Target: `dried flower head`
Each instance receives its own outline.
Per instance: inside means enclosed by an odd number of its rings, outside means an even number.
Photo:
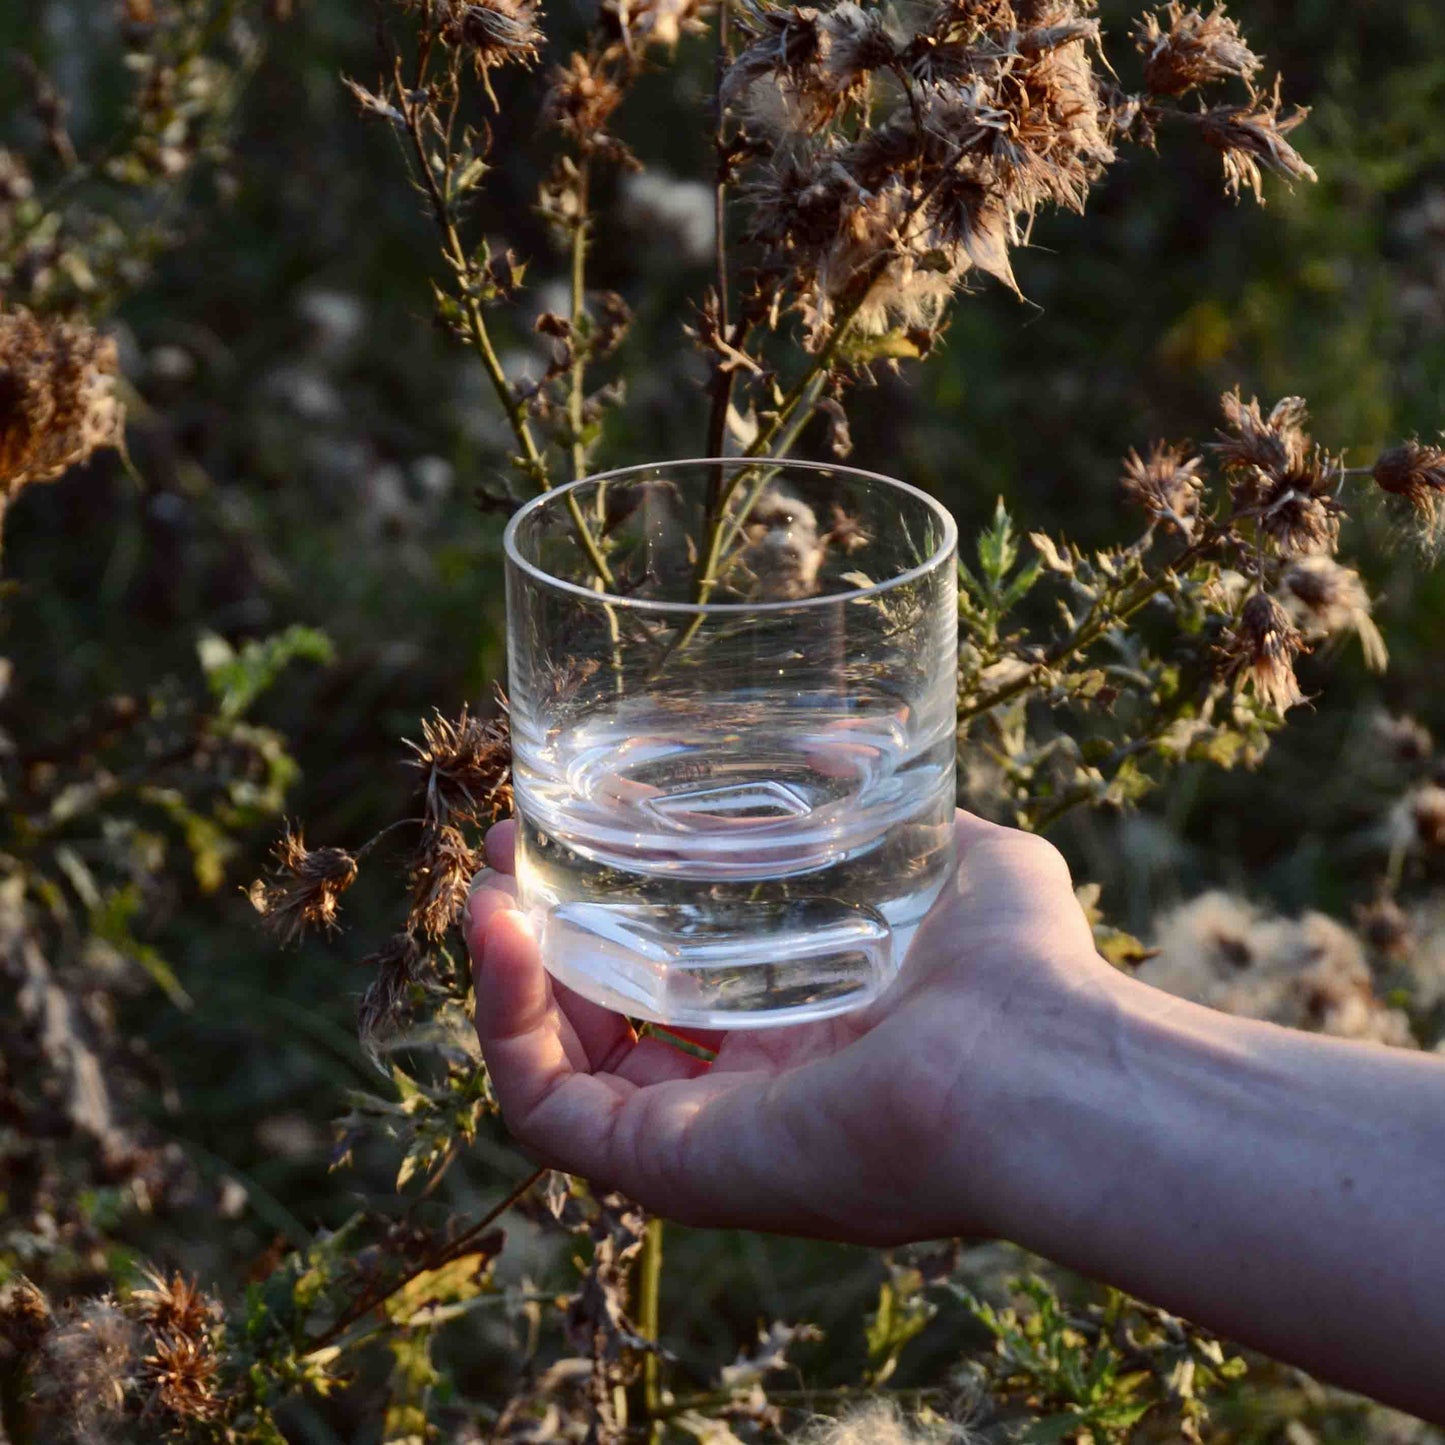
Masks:
[[[1256,95],[1247,105],[1219,107],[1202,112],[1197,118],[1203,140],[1222,153],[1226,190],[1238,199],[1246,189],[1264,204],[1262,170],[1269,170],[1289,181],[1303,179],[1314,182],[1318,175],[1286,138],[1308,117],[1308,110],[1299,106],[1286,115],[1281,114],[1282,101],[1278,79],[1272,93]]]
[[[0,496],[11,497],[28,484],[55,480],[70,468],[88,459],[97,449],[118,445],[123,430],[123,411],[114,392],[118,361],[115,343],[80,324],[40,321],[26,311],[0,312]]]
[[[274,868],[271,877],[255,880],[248,891],[249,901],[284,945],[298,940],[309,926],[319,926],[331,932],[337,928],[338,898],[357,880],[358,861],[349,853],[333,846],[307,850],[301,831],[292,832],[289,824],[273,848]]]
[[[941,328],[947,303],[976,269],[1017,290],[1009,257],[1038,211],[1049,204],[1081,209],[1090,186],[1114,157],[1110,112],[1093,59],[1100,27],[1073,2],[947,6],[909,16],[912,33],[901,32],[902,14],[841,0],[831,6],[785,7],[754,0],[740,17],[748,42],[728,71],[723,94],[741,128],[752,236],[767,254],[768,271],[803,316],[810,343],[817,345],[841,311],[849,315],[856,335],[902,332],[900,348],[881,355],[925,355]]]
[[[1238,388],[1220,398],[1227,429],[1220,432],[1212,448],[1227,468],[1281,474],[1302,469],[1311,450],[1311,440],[1304,427],[1308,414],[1306,401],[1300,397],[1285,397],[1275,404],[1268,416],[1264,416],[1257,397],[1245,404]]]
[[[623,96],[622,89],[603,69],[582,53],[576,52],[562,65],[553,69],[544,105],[544,113],[570,139],[581,147],[595,150]]]
[[[219,1366],[214,1346],[208,1335],[161,1335],[154,1342],[142,1365],[143,1380],[154,1392],[159,1405],[179,1422],[212,1420],[222,1413],[224,1407],[218,1391]]]
[[[411,762],[426,773],[425,803],[427,822],[439,826],[455,821],[477,825],[487,824],[512,810],[510,728],[505,710],[492,719],[475,718],[465,706],[455,721],[438,712],[422,724],[423,743],[407,742],[416,755]]]
[[[1299,687],[1294,671],[1294,660],[1304,648],[1304,641],[1283,606],[1267,593],[1254,593],[1245,604],[1237,626],[1227,634],[1224,645],[1228,671],[1238,685],[1251,687],[1262,703],[1282,714],[1306,700]]]
[[[1375,737],[1390,755],[1393,761],[1409,766],[1427,761],[1434,753],[1434,740],[1428,728],[1413,717],[1396,715],[1382,711],[1373,719],[1372,728]]]
[[[916,1421],[907,1419],[892,1402],[879,1400],[854,1409],[837,1420],[817,1420],[800,1438],[796,1445],[968,1445],[983,1438],[962,1424],[938,1420]]]
[[[1199,514],[1202,482],[1199,472],[1204,460],[1199,455],[1186,459],[1185,448],[1157,442],[1145,458],[1132,450],[1126,459],[1122,487],[1127,497],[1142,508],[1154,522],[1162,523],[1166,530],[1178,532],[1186,537],[1191,537]]]
[[[1388,664],[1388,651],[1384,640],[1371,615],[1371,599],[1359,574],[1327,556],[1306,556],[1291,562],[1281,577],[1281,594],[1307,642],[1350,633],[1358,636],[1368,667],[1382,672]]]
[[[1288,556],[1333,551],[1338,542],[1341,508],[1336,496],[1341,464],[1322,448],[1315,445],[1304,428],[1308,415],[1303,398],[1287,397],[1276,404],[1266,418],[1256,398],[1246,404],[1237,390],[1221,398],[1227,426],[1213,447],[1232,477],[1232,498],[1238,517],[1251,519]]]
[[[470,880],[481,866],[481,855],[470,848],[461,830],[451,824],[425,828],[412,870],[412,903],[407,928],[435,940],[443,939],[459,917],[466,902]]]
[[[709,7],[705,0],[603,0],[601,10],[607,29],[617,36],[623,48],[631,54],[640,54],[649,44],[673,48],[684,35],[704,30],[703,14]]]
[[[444,42],[468,54],[480,75],[493,67],[512,62],[529,65],[537,61],[545,36],[536,23],[540,10],[519,0],[442,0],[440,34]]]
[[[365,991],[358,1007],[357,1025],[358,1035],[363,1046],[374,1058],[386,1037],[405,1012],[414,984],[418,982],[424,956],[417,938],[407,931],[393,936],[382,950],[364,960],[363,966],[374,969],[375,976]]]
[[[1250,82],[1263,64],[1246,43],[1236,22],[1228,16],[1222,3],[1207,15],[1200,9],[1186,8],[1179,0],[1173,0],[1162,10],[1143,17],[1136,26],[1136,42],[1145,62],[1145,88],[1156,96],[1175,96],[1234,77]]]
[[[53,1318],[49,1304],[41,1291],[27,1279],[17,1278],[0,1290],[0,1337],[22,1360],[34,1353],[52,1328]]]
[[[1380,455],[1373,470],[1374,481],[1384,492],[1402,498],[1412,507],[1428,540],[1435,540],[1445,529],[1445,449],[1413,439]]]
[[[158,1334],[200,1337],[207,1335],[212,1325],[220,1317],[220,1306],[191,1280],[177,1272],[168,1279],[158,1271],[146,1271],[147,1287],[133,1291],[125,1302],[129,1312]]]

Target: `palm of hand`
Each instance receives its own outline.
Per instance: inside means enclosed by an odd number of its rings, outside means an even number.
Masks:
[[[517,1139],[540,1161],[621,1190],[655,1211],[689,1223],[743,1226],[883,1243],[970,1227],[935,1167],[954,1140],[957,1090],[985,1043],[992,1011],[980,988],[967,956],[968,935],[1005,941],[1037,889],[950,888],[921,930],[896,986],[870,1010],[808,1025],[722,1034],[680,1030],[681,1036],[714,1052],[710,1063],[651,1033],[638,1038],[625,1018],[581,997],[547,975],[528,921],[515,908],[512,825],[502,824],[488,836],[488,856],[497,871],[483,878],[468,905],[468,940],[476,966],[479,1037],[504,1114]],[[960,841],[978,864],[980,846],[1004,831],[961,817]]]

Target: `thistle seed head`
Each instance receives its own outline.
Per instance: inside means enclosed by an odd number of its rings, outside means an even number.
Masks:
[[[1199,472],[1204,460],[1199,455],[1187,459],[1185,448],[1156,442],[1146,458],[1132,450],[1126,461],[1121,485],[1127,497],[1146,512],[1151,520],[1187,538],[1192,536],[1198,517],[1203,483]]]
[[[1387,494],[1403,499],[1412,509],[1426,541],[1436,541],[1445,529],[1445,448],[1421,443],[1417,437],[1382,454],[1374,465],[1373,476],[1376,483]]]
[[[1143,17],[1136,25],[1136,43],[1145,60],[1145,89],[1155,96],[1177,97],[1195,89],[1235,78],[1251,83],[1263,62],[1252,52],[1235,22],[1220,3],[1207,16],[1202,10],[1182,5],[1179,0],[1172,0],[1161,10]]]
[[[1204,141],[1222,153],[1226,190],[1237,199],[1246,191],[1252,192],[1259,203],[1263,204],[1263,170],[1268,170],[1291,182],[1302,179],[1314,182],[1318,176],[1286,137],[1307,118],[1309,111],[1301,106],[1284,115],[1279,80],[1271,93],[1258,94],[1245,105],[1217,107],[1203,112],[1196,118]]]
[[[309,927],[318,926],[331,933],[337,929],[339,897],[354,884],[359,871],[356,859],[343,849],[330,847],[307,849],[301,831],[292,832],[289,824],[273,849],[274,868],[270,876],[254,881],[247,892],[251,903],[264,920],[266,927],[286,945],[297,941]]]
[[[1237,625],[1227,634],[1224,645],[1228,671],[1238,686],[1251,688],[1263,704],[1281,714],[1306,701],[1295,676],[1293,661],[1304,648],[1304,641],[1284,607],[1267,593],[1255,593],[1246,602]]]
[[[545,36],[536,23],[540,10],[519,0],[443,0],[440,33],[443,42],[469,56],[479,74],[497,66],[514,62],[528,67],[538,60]]]
[[[119,360],[114,342],[78,323],[42,322],[26,311],[0,312],[0,493],[9,499],[28,484],[53,481],[100,450],[120,444],[124,412],[114,393]]]

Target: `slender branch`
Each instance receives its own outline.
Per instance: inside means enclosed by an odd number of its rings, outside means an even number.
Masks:
[[[723,97],[723,89],[730,61],[730,0],[720,0],[718,40],[714,86],[714,139],[715,161],[714,210],[715,235],[714,240],[715,286],[718,299],[718,323],[720,334],[728,334],[730,308],[727,245],[727,187],[731,165],[726,130],[726,109]],[[727,416],[734,386],[734,371],[724,364],[726,358],[719,356],[715,361],[706,443],[706,456],[721,457],[725,445]],[[720,505],[723,479],[720,471],[710,485],[709,519]],[[741,323],[735,345],[743,340]]]
[[[474,268],[461,240],[445,190],[429,162],[421,121],[421,111],[403,82],[400,58],[395,59],[397,95],[423,190],[429,201],[443,241],[443,254],[458,278],[470,339],[506,415],[521,452],[524,469],[544,491],[552,488],[546,465],[534,439],[526,416],[526,405],[512,389],[493,344],[476,290]],[[565,500],[580,542],[599,581],[606,590],[615,586],[611,570],[574,495]],[[430,48],[423,48],[415,93],[424,92]]]
[[[499,1218],[522,1199],[549,1171],[544,1167],[538,1169],[522,1181],[498,1204],[441,1249],[434,1252],[386,1289],[368,1291],[342,1311],[336,1322],[314,1339],[303,1354],[303,1358],[312,1356],[329,1346],[357,1321],[392,1298],[416,1278],[458,1258]]]
[[[637,1319],[639,1333],[656,1345],[660,1340],[660,1291],[663,1259],[664,1221],[656,1215],[647,1221],[639,1267],[639,1289]],[[648,1445],[657,1445],[663,1435],[661,1373],[660,1352],[653,1350],[646,1353],[643,1363],[643,1393],[648,1429]]]
[[[569,385],[568,408],[573,480],[581,480],[587,473],[586,447],[584,442],[586,349],[582,333],[585,317],[585,279],[588,244],[588,213],[590,182],[590,162],[585,150],[578,163],[576,193],[578,210],[572,227],[571,250],[571,308],[570,313],[572,360]]]
[[[1039,672],[1056,666],[1090,647],[1110,630],[1131,618],[1166,587],[1175,573],[1203,556],[1225,533],[1213,530],[1182,553],[1160,573],[1136,584],[1120,605],[1100,611],[1096,607],[1073,632],[1050,648],[1041,662],[1020,677],[974,699],[958,711],[958,727],[1029,690],[1037,683]]]
[[[493,344],[475,288],[472,263],[465,250],[446,195],[429,159],[423,132],[421,109],[410,95],[425,92],[430,48],[424,48],[418,62],[419,72],[415,86],[407,87],[400,73],[400,57],[396,57],[396,89],[420,182],[442,238],[444,256],[458,278],[470,338],[485,372],[503,408],[531,477],[545,489],[548,485],[546,465],[532,435],[524,403],[512,389]]]

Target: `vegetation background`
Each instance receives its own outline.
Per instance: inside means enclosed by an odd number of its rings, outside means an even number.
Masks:
[[[14,668],[2,722],[11,738],[50,736],[113,695],[203,690],[207,650],[305,625],[330,638],[329,661],[298,662],[253,711],[286,739],[297,768],[284,805],[318,841],[361,840],[403,813],[415,782],[398,744],[433,707],[483,706],[504,665],[499,517],[476,503],[477,484],[500,471],[506,438],[472,361],[434,327],[425,286],[434,243],[381,128],[362,125],[339,77],[376,74],[374,20],[355,0],[283,0],[259,25],[228,159],[195,180],[179,236],[109,322],[130,388],[129,469],[111,454],[18,502],[7,519],[2,649]],[[1445,410],[1445,14],[1432,0],[1246,0],[1238,15],[1313,114],[1299,138],[1320,184],[1270,190],[1268,212],[1220,200],[1216,160],[1165,137],[1163,164],[1137,152],[1109,173],[1083,217],[1050,215],[1015,264],[1026,303],[992,285],[961,301],[941,355],[879,382],[852,404],[855,463],[905,477],[945,499],[967,539],[988,523],[1000,496],[1027,530],[1064,531],[1085,547],[1134,535],[1118,486],[1120,455],[1157,437],[1211,436],[1221,390],[1309,396],[1318,438],[1363,462],[1396,437],[1436,434]],[[345,940],[280,951],[259,933],[242,888],[262,868],[274,816],[192,867],[184,853],[164,871],[165,907],[141,910],[127,945],[155,951],[180,989],[138,984],[119,992],[120,1025],[155,1069],[133,1103],[216,1189],[162,1219],[131,1211],[116,1223],[104,1269],[72,1273],[95,1288],[141,1259],[163,1260],[232,1295],[276,1254],[386,1192],[396,1160],[376,1143],[333,1173],[330,1122],[376,1077],[353,1038],[360,960],[389,930],[382,899],[357,891]],[[1394,666],[1378,679],[1349,651],[1301,666],[1314,707],[1300,711],[1257,772],[1220,773],[1196,764],[1134,813],[1078,813],[1057,836],[1115,924],[1148,938],[1161,911],[1216,885],[1290,913],[1311,906],[1344,918],[1371,893],[1374,813],[1359,791],[1385,747],[1371,721],[1383,707],[1445,735],[1445,570],[1422,567],[1383,510],[1358,518],[1356,554],[1376,591]],[[828,1335],[805,1356],[810,1378],[846,1377],[865,1347],[856,1322],[876,1305],[884,1265],[864,1254],[754,1237],[674,1233],[662,1306],[666,1344],[702,1376],[764,1317],[815,1320]],[[704,379],[674,366],[684,302],[707,271],[706,192],[631,190],[595,247],[596,284],[622,292],[637,314],[626,378],[632,402],[596,461],[615,465],[700,451]],[[103,129],[120,92],[111,6],[38,0],[0,13],[0,50],[38,57],[69,96],[76,133]],[[676,175],[705,173],[707,136],[675,119],[704,107],[713,62],[705,44],[684,39],[681,62],[640,85],[618,127]],[[484,221],[532,256],[542,299],[566,269],[532,210],[537,168],[535,110],[499,116]],[[1307,1393],[1275,1409],[1262,1393],[1220,1438],[1382,1440],[1403,1426],[1349,1411],[1312,1415]],[[437,1199],[472,1215],[526,1171],[495,1124],[440,1182]],[[362,1389],[343,1403],[301,1402],[284,1418],[288,1440],[379,1440],[376,1402]],[[473,1394],[505,1396],[517,1325],[481,1320],[449,1363]],[[0,67],[0,142],[30,126],[30,96],[20,68]],[[539,1236],[508,1267],[542,1279],[566,1264]],[[907,1357],[898,1381],[925,1382],[948,1362],[926,1349]],[[557,34],[584,22],[558,2],[548,17]],[[517,360],[541,343],[521,331],[504,339]],[[1134,9],[1104,0],[1105,23],[1126,25]]]

